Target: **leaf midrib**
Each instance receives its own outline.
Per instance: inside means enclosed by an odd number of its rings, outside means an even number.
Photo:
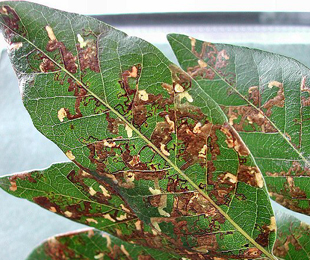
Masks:
[[[276,260],[278,259],[276,258],[263,247],[260,245],[248,234],[223,210],[209,197],[209,195],[204,192],[184,173],[180,169],[177,165],[176,165],[166,156],[151,142],[137,129],[123,116],[116,110],[90,90],[78,79],[64,67],[56,62],[56,61],[25,37],[17,32],[16,32],[6,25],[1,22],[0,23],[4,26],[10,30],[14,33],[18,35],[36,49],[42,53],[49,59],[56,64],[59,68],[73,79],[82,87],[94,97],[114,113],[118,117],[124,122],[142,139],[155,151],[169,164],[174,168],[174,170],[180,174],[184,179],[188,181],[190,185],[194,188],[214,206],[218,211],[221,214],[247,239],[258,249],[267,256],[271,259]]]

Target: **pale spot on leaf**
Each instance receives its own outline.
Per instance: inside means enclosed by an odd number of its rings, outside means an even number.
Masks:
[[[51,41],[57,40],[54,33],[52,28],[51,27],[47,25],[45,28],[48,34],[48,38],[49,37]]]
[[[208,66],[208,64],[202,60],[198,60],[198,63],[201,68],[204,68]]]
[[[72,217],[73,213],[69,211],[65,211],[64,214],[65,216],[69,218]]]
[[[127,131],[127,135],[130,139],[132,137],[133,133],[133,131],[131,127],[126,124],[125,129]]]
[[[109,190],[105,189],[105,186],[104,188],[101,184],[99,187],[102,191],[103,195],[106,197],[111,197],[111,196],[108,191]]]
[[[98,221],[92,218],[88,218],[85,220],[89,223],[93,223],[98,224]]]
[[[160,149],[162,153],[166,156],[170,156],[170,154],[166,149],[166,145],[162,143],[160,145]]]
[[[179,84],[176,84],[174,88],[175,92],[179,93],[184,92],[184,88]]]
[[[73,155],[72,150],[71,152],[70,150],[66,152],[66,157],[67,155],[68,159],[72,161],[75,160],[75,156]]]
[[[125,254],[128,259],[130,259],[130,255],[126,249],[125,249],[124,245],[120,245],[122,246],[120,247],[122,252]]]
[[[116,222],[116,220],[111,217],[110,214],[104,214],[103,216],[104,218],[109,220],[113,222]]]
[[[138,92],[138,96],[140,100],[144,101],[148,101],[149,97],[148,98],[148,94],[145,90],[141,90]]]
[[[91,186],[89,189],[89,192],[92,197],[93,196],[97,193]]]
[[[58,120],[59,118],[60,122],[63,122],[65,117],[67,117],[67,113],[65,109],[66,108],[61,108],[58,112]]]
[[[193,99],[191,95],[186,91],[181,93],[178,95],[178,97],[180,101],[184,98],[186,98],[188,102],[191,102],[189,103],[193,102]]]
[[[11,186],[10,187],[11,192],[12,191],[16,191],[17,190],[17,186],[15,181],[10,181]]]

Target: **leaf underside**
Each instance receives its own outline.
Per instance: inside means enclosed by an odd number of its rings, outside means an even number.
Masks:
[[[237,133],[226,121],[226,117],[218,105],[194,80],[164,57],[160,51],[150,44],[138,38],[129,36],[93,18],[63,12],[27,2],[1,2],[1,27],[9,44],[10,56],[21,86],[24,104],[38,130],[58,145],[61,149],[78,167],[74,174],[64,173],[67,179],[83,175],[92,175],[79,183],[91,193],[100,192],[100,185],[116,197],[107,203],[115,208],[104,217],[104,221],[116,218],[130,218],[134,215],[168,243],[163,245],[163,250],[171,250],[187,256],[192,259],[239,258],[264,258],[275,259],[271,252],[275,237],[275,220],[263,178],[250,153]],[[48,204],[51,211],[62,211],[63,215],[74,216],[77,207],[70,209],[65,205],[59,206]],[[122,215],[119,210],[121,203],[133,214]],[[13,193],[18,191],[17,183],[11,180],[9,189]],[[43,202],[54,203],[56,198],[43,196]],[[107,207],[100,203],[91,206],[90,215],[95,207]],[[72,196],[69,189],[65,191],[59,182],[61,192]],[[84,215],[81,221],[87,222]]]
[[[292,210],[310,215],[310,192],[309,188],[310,164],[310,75],[308,68],[294,59],[263,51],[225,44],[216,44],[205,42],[183,35],[172,34],[167,37],[182,68],[197,81],[201,88],[213,98],[221,107],[228,118],[229,122],[238,132],[253,155],[258,166],[262,172],[271,196],[275,201]]]

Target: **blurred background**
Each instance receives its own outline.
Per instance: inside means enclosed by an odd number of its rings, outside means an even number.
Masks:
[[[105,0],[99,1],[40,0],[35,2],[66,11],[95,16],[99,19],[114,26],[130,35],[138,36],[156,45],[167,57],[176,62],[173,54],[166,40],[166,33],[181,33],[212,42],[232,43],[274,52],[295,58],[310,67],[310,5],[305,4],[305,0],[285,1],[268,0],[252,1],[231,0],[213,1],[200,1],[196,0],[186,1],[178,0],[160,1],[144,1],[140,0],[130,1]],[[22,105],[16,77],[6,54],[6,45],[1,37],[0,45],[0,176],[13,173],[45,168],[54,162],[67,161],[67,159],[57,147],[38,132],[33,126],[29,116]],[[78,229],[84,226],[70,221],[38,207],[30,202],[13,197],[0,190],[0,260],[24,260],[35,246],[45,239],[56,234]],[[294,213],[297,217],[310,224],[310,218]],[[274,207],[287,210],[273,202]]]

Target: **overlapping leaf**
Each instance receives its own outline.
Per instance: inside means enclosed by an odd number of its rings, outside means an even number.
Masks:
[[[277,239],[273,250],[275,255],[280,259],[290,260],[293,259],[301,259],[305,260],[310,259],[310,227],[309,225],[290,215],[280,212],[276,211],[277,228],[278,230],[277,235]]]
[[[185,254],[193,254],[203,258],[225,257],[230,258],[274,258],[271,253],[275,234],[275,221],[262,176],[248,150],[236,132],[226,121],[226,117],[216,103],[184,72],[169,61],[152,45],[135,37],[130,37],[92,18],[62,12],[26,2],[3,2],[1,9],[2,28],[11,48],[11,58],[17,72],[23,92],[23,101],[39,131],[55,142],[80,169],[104,182],[126,201],[129,208],[147,225],[151,225],[160,236],[165,236],[173,246],[166,245],[165,250],[177,248]]]
[[[79,231],[65,234],[50,238],[41,245],[35,249],[27,259],[28,260],[35,260],[39,259],[50,260],[69,260],[76,259],[91,260],[95,259],[100,260],[158,260],[167,259],[178,260],[185,259],[170,253],[164,253],[164,252],[131,244],[123,241],[106,233],[91,229]]]
[[[135,214],[128,206],[124,200],[114,192],[108,184],[99,180],[95,177],[78,168],[74,163],[61,163],[50,166],[50,168],[40,171],[35,171],[28,173],[22,173],[0,178],[0,187],[9,193],[17,197],[26,199],[52,212],[60,215],[77,222],[99,229],[128,242],[142,245],[150,248],[163,249],[171,242],[164,237],[166,236],[160,236],[157,231],[139,220]],[[178,247],[173,249],[178,252]]]
[[[310,192],[309,188],[310,164],[310,70],[302,64],[293,59],[267,52],[241,47],[223,44],[214,44],[197,40],[184,35],[171,34],[168,39],[181,65],[220,106],[229,119],[229,123],[236,129],[252,153],[256,162],[263,174],[272,198],[284,206],[296,211],[310,215]]]

